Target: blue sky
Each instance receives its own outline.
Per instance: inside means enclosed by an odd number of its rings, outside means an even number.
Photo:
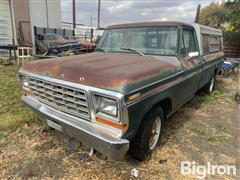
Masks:
[[[112,24],[132,22],[139,21],[145,21],[168,20],[173,20],[189,22],[194,22],[196,10],[199,3],[204,7],[208,4],[212,2],[219,2],[219,0],[186,0],[182,1],[178,0],[101,0],[101,27],[105,27]],[[97,23],[97,0],[76,0],[76,15],[77,23],[84,24],[88,27],[91,23],[91,15],[92,17],[92,22],[95,27]],[[61,0],[62,20],[65,21],[72,22],[72,0]]]

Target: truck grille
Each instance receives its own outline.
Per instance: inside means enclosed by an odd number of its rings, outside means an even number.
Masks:
[[[85,91],[68,87],[65,86],[61,84],[57,84],[47,81],[30,77],[29,78],[29,87],[35,98],[41,102],[59,110],[72,115],[79,117],[90,118],[90,115]]]

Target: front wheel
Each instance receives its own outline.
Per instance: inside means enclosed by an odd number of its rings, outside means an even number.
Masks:
[[[144,161],[150,157],[153,151],[159,144],[162,131],[162,126],[164,117],[164,113],[162,108],[160,107],[154,107],[144,118],[139,130],[131,144],[130,151],[131,155],[136,159],[140,161]]]
[[[202,91],[206,93],[209,94],[214,90],[215,84],[215,74],[214,74],[208,83],[204,86],[202,90],[204,90]]]

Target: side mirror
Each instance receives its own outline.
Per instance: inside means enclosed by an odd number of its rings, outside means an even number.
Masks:
[[[188,60],[194,57],[195,57],[199,56],[199,52],[191,52],[189,53],[188,54],[187,60],[188,58]]]

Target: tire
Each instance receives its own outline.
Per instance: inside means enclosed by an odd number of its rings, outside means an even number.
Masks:
[[[154,150],[160,143],[161,136],[162,132],[162,128],[164,119],[164,113],[162,108],[160,107],[154,107],[150,112],[146,114],[140,127],[133,141],[131,142],[130,147],[130,153],[134,159],[141,161],[143,161],[149,159],[151,155]],[[155,128],[155,133],[153,133],[153,132]]]
[[[211,78],[209,82],[203,87],[202,91],[207,94],[209,94],[214,90],[215,86],[215,80],[216,82],[215,73]]]

